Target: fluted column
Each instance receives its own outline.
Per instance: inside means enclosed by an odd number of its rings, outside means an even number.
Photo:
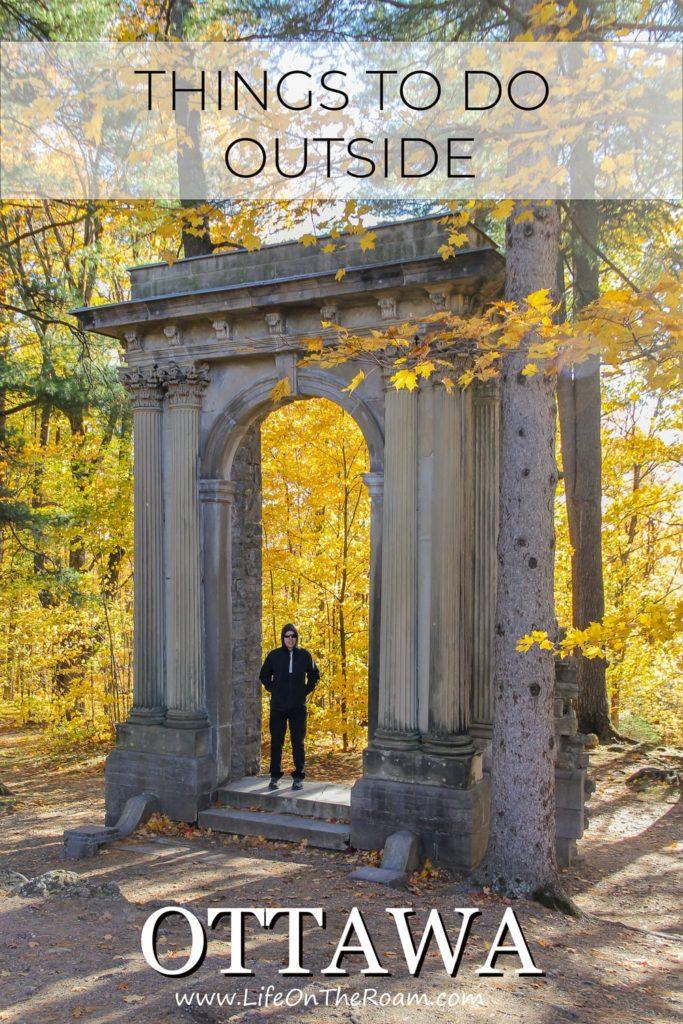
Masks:
[[[197,472],[199,457],[199,425],[202,396],[209,379],[207,364],[192,364],[181,367],[174,364],[165,372],[166,402],[166,429],[169,448],[168,469],[169,475],[167,523],[167,565],[169,576],[167,594],[167,658],[168,704],[165,724],[176,727],[197,728],[207,724],[203,690],[203,661],[200,522]]]
[[[122,370],[121,379],[128,392],[133,410],[134,456],[134,698],[129,720],[138,723],[154,724],[163,721],[164,701],[163,542],[162,447],[161,441],[163,392],[155,368]]]
[[[391,386],[386,392],[385,415],[385,473],[383,506],[379,693],[378,726],[374,739],[380,746],[402,748],[416,746],[419,741],[417,693],[417,395],[404,390],[397,391]]]
[[[368,472],[363,474],[363,481],[367,487],[371,503],[370,532],[370,571],[368,649],[368,738],[372,740],[378,724],[380,628],[382,547],[382,528],[383,506],[384,476],[383,472]]]
[[[472,662],[473,687],[472,692],[472,731],[478,735],[490,735],[493,718],[493,690],[497,572],[496,550],[499,518],[499,393],[495,384],[475,385],[474,397],[473,466],[474,489],[473,560],[473,629]]]
[[[471,677],[471,583],[472,545],[471,528],[472,472],[470,452],[472,421],[471,392],[467,390],[448,394],[444,387],[434,387],[433,404],[435,437],[433,474],[429,701],[429,730],[424,747],[430,752],[455,755],[471,755],[473,747],[468,731]]]

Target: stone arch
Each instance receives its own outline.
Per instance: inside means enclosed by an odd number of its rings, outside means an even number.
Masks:
[[[217,764],[225,775],[235,778],[258,773],[260,758],[260,688],[258,681],[261,652],[261,576],[260,473],[260,445],[253,432],[269,413],[279,407],[270,396],[282,373],[261,372],[257,378],[230,396],[208,432],[202,452],[200,470],[204,493],[210,497],[204,505],[204,596],[205,602],[207,707],[213,728]],[[373,734],[377,719],[379,674],[379,618],[381,555],[382,475],[385,437],[376,413],[361,394],[344,392],[345,379],[315,367],[296,371],[296,390],[289,401],[326,397],[350,415],[362,433],[368,450],[370,470],[365,477],[371,500],[370,558],[370,619],[368,637],[368,734]],[[217,488],[224,491],[227,501],[221,512],[212,497]],[[221,565],[222,580],[213,569]]]
[[[202,458],[201,475],[205,478],[229,478],[235,453],[250,426],[276,407],[269,395],[281,377],[276,374],[270,374],[261,377],[230,400],[212,427],[207,438]],[[290,400],[294,401],[309,398],[326,398],[343,408],[355,421],[363,434],[368,448],[371,473],[382,473],[384,459],[384,436],[382,427],[374,412],[362,396],[344,391],[345,380],[323,369],[305,368],[296,372],[297,391]]]

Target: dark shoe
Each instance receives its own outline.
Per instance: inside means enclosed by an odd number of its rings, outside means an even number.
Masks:
[[[274,791],[278,789],[279,784],[279,780],[275,779],[276,778],[271,778],[268,787],[268,791]]]
[[[298,779],[294,779],[292,786],[292,791],[299,791],[303,789],[303,781]]]

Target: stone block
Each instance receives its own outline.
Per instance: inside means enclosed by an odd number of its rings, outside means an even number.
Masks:
[[[420,863],[420,837],[411,832],[404,829],[388,836],[385,843],[381,866],[384,870],[411,872],[417,869]]]
[[[407,874],[403,871],[372,867],[368,866],[354,870],[350,873],[349,877],[353,880],[369,882],[382,885],[393,888],[405,889],[407,885]]]
[[[96,855],[101,847],[111,842],[131,835],[138,825],[150,818],[153,813],[160,808],[155,796],[149,793],[143,793],[128,799],[116,824],[112,826],[84,825],[74,829],[65,830],[63,839],[64,845],[64,856],[69,859],[80,859]]]
[[[556,840],[556,856],[559,867],[570,867],[577,853],[576,839],[558,837]]]
[[[105,786],[106,826],[114,825],[119,817],[127,800],[142,793],[150,793],[157,797],[160,811],[176,821],[196,822],[198,812],[209,805],[211,792],[215,789],[215,762],[211,756],[183,756],[171,753],[158,753],[148,750],[139,750],[117,746],[108,756],[105,771]]]
[[[390,835],[398,830],[406,830],[419,835],[422,845],[422,854],[436,864],[455,870],[472,870],[484,856],[488,840],[490,804],[490,783],[487,776],[467,789],[450,788],[364,777],[355,782],[351,795],[351,845],[360,849],[381,849]]]
[[[419,749],[411,750],[397,750],[384,747],[378,742],[374,743],[363,752],[363,769],[366,777],[434,786],[444,786],[456,788],[466,788],[482,778],[482,754],[477,751],[467,756],[452,756],[429,753]]]
[[[199,823],[202,828],[210,828],[215,831],[245,835],[260,836],[267,839],[288,841],[294,843],[306,842],[311,846],[329,849],[345,850],[349,843],[349,826],[300,817],[294,814],[262,812],[254,812],[225,808],[209,808],[199,814]]]

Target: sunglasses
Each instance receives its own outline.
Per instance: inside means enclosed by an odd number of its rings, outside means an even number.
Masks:
[[[292,633],[287,633],[283,635],[285,639],[289,638],[293,638],[295,639],[297,635]]]

